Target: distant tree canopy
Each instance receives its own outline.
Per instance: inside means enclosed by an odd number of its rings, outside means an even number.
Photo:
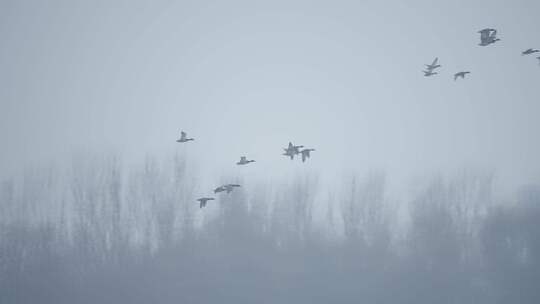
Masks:
[[[222,195],[218,201],[201,210],[196,203],[197,173],[182,157],[176,156],[170,161],[159,161],[149,156],[141,166],[126,168],[118,157],[86,157],[74,159],[68,170],[52,167],[27,170],[22,177],[0,183],[0,303],[280,303],[509,303],[538,303],[540,275],[540,188],[533,186],[518,190],[513,201],[500,203],[493,196],[493,175],[472,173],[450,179],[435,178],[409,200],[397,202],[389,198],[385,174],[375,173],[353,178],[338,192],[321,189],[316,177],[300,176],[293,182],[285,185],[250,185]],[[241,177],[233,177],[234,181],[242,183]]]

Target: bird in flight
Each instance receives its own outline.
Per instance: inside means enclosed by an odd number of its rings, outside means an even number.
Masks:
[[[436,68],[442,67],[440,66],[442,65],[438,64],[438,58],[435,58],[433,62],[431,63],[433,64],[425,64],[427,68],[427,70],[434,70]]]
[[[297,146],[293,145],[290,141],[287,148],[283,148],[285,152],[283,155],[290,157],[291,160],[293,160],[294,156],[299,154],[300,152],[300,148],[301,148],[305,147],[301,145]]]
[[[200,203],[199,204],[200,208],[204,208],[206,205],[208,201],[215,200],[215,198],[207,197],[203,197],[196,200]]]
[[[176,142],[183,143],[190,141],[194,141],[194,138],[187,138],[187,136],[186,132],[182,131],[181,130],[181,135],[180,139],[176,140]]]
[[[487,28],[479,31],[477,32],[481,34],[480,39],[481,41],[479,45],[482,46],[487,46],[487,45],[495,43],[495,42],[500,40],[500,39],[496,37],[497,31],[498,30],[494,29]]]
[[[315,149],[304,149],[300,151],[300,152],[302,156],[302,162],[305,162],[306,159],[310,157],[310,152],[315,151]]]
[[[248,164],[252,162],[255,162],[255,160],[247,160],[246,156],[241,156],[240,161],[235,164],[240,165],[244,165]]]
[[[460,78],[464,79],[466,74],[468,74],[471,72],[467,71],[461,71],[463,72],[459,72],[455,74],[454,73],[454,78],[455,82],[458,78]]]
[[[424,76],[428,77],[434,75],[438,74],[437,72],[429,71],[422,71],[424,72]]]
[[[226,191],[227,194],[233,191],[235,187],[240,187],[240,185],[238,184],[228,184],[217,187],[214,191],[214,193],[218,193],[221,192]]]
[[[540,50],[530,48],[522,52],[522,55],[529,55],[531,54],[540,52]]]
[[[425,72],[424,70],[423,72],[426,77],[432,76],[438,74],[437,72],[434,72],[435,69],[441,67],[440,63],[439,65],[438,62],[438,58],[435,58],[433,62],[430,64],[425,64],[426,68]]]

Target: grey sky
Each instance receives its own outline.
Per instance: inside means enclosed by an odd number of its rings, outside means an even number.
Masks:
[[[243,170],[256,176],[288,174],[305,168],[298,162],[292,164],[279,154],[289,140],[316,148],[308,167],[327,175],[373,168],[404,176],[434,170],[452,170],[469,164],[496,169],[499,175],[516,183],[540,181],[540,119],[540,67],[536,58],[519,55],[526,48],[540,48],[539,1],[315,1],[3,1],[0,5],[0,134],[2,141],[0,160],[1,177],[13,174],[26,164],[62,159],[76,151],[117,152],[133,160],[148,154],[169,154],[177,150],[185,150],[205,168],[207,174],[220,175]],[[480,47],[477,31],[486,27],[498,28],[501,41],[488,47]],[[442,67],[439,75],[425,79],[420,70],[438,56]],[[233,164],[244,154],[257,160],[256,166],[239,169]],[[197,139],[181,147],[174,142],[181,128]],[[453,81],[452,74],[462,70],[473,71],[465,80]]]

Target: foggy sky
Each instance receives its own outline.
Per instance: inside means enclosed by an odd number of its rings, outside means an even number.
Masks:
[[[540,47],[539,1],[281,1],[4,1],[0,1],[0,169],[2,178],[17,173],[22,167],[55,160],[61,162],[76,152],[118,153],[127,159],[139,159],[147,155],[167,155],[179,150],[198,162],[208,177],[243,172],[259,177],[267,175],[284,176],[304,169],[330,176],[356,170],[383,169],[391,175],[404,176],[439,170],[451,170],[470,165],[495,169],[498,175],[517,184],[540,181],[540,119],[540,67],[535,56],[520,56],[521,50]],[[287,161],[281,154],[289,140],[318,149],[307,164]],[[499,29],[500,42],[480,48],[478,30],[488,27]],[[420,71],[437,56],[442,66],[439,75],[426,79]],[[242,154],[257,160],[255,165],[238,169],[234,164]],[[197,140],[181,146],[174,142],[182,129]],[[453,74],[464,69],[473,72],[464,80],[453,81]]]

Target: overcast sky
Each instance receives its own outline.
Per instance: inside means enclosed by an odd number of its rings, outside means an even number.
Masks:
[[[29,164],[63,160],[80,151],[119,153],[127,159],[141,159],[146,155],[168,155],[182,149],[210,175],[236,174],[240,169],[258,176],[287,174],[307,169],[329,176],[364,170],[383,169],[391,176],[410,176],[432,171],[452,171],[467,165],[492,168],[503,178],[517,183],[540,182],[540,64],[535,55],[521,56],[523,49],[540,47],[540,1],[522,1],[12,1],[0,0],[0,177],[10,176]],[[308,163],[290,162],[280,154],[289,140],[317,149]],[[486,47],[480,47],[478,30],[488,27],[498,29],[501,41]],[[426,78],[420,71],[437,56],[442,66],[437,76]],[[241,169],[234,165],[241,154],[256,159],[257,163]],[[197,140],[181,146],[174,142],[182,129]],[[473,72],[463,80],[453,81],[453,73],[464,70]]]

